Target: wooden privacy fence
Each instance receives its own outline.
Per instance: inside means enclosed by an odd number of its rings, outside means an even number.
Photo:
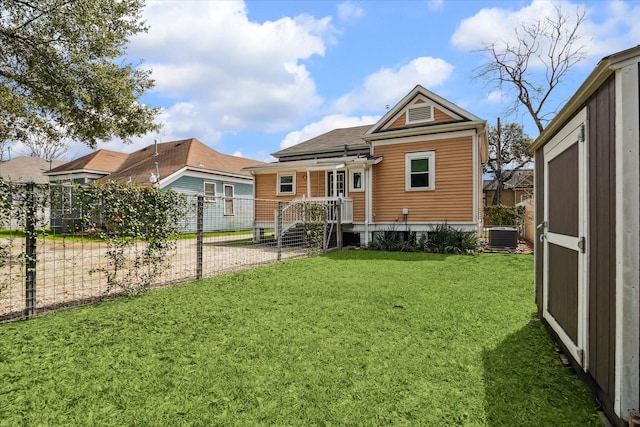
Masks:
[[[80,305],[107,298],[151,288],[201,279],[258,265],[322,252],[339,244],[339,221],[335,221],[336,212],[340,213],[340,207],[325,201],[306,201],[307,214],[314,209],[319,214],[314,217],[303,218],[284,233],[277,235],[278,217],[282,218],[286,204],[275,200],[258,200],[250,198],[206,198],[202,195],[186,195],[187,209],[179,228],[180,232],[175,243],[156,264],[147,261],[151,243],[137,240],[125,248],[118,248],[96,235],[96,231],[85,225],[76,217],[57,218],[55,212],[42,212],[44,206],[51,210],[52,203],[28,205],[30,192],[47,195],[58,194],[49,188],[41,189],[31,183],[13,187],[25,193],[11,196],[13,208],[2,220],[4,229],[0,230],[0,321],[28,318],[49,311]],[[135,287],[148,279],[148,286]],[[256,221],[256,218],[271,218],[270,221]],[[68,213],[74,212],[71,205]]]

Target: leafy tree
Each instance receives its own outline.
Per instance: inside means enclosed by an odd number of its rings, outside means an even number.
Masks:
[[[574,18],[570,18],[560,6],[555,6],[555,16],[545,16],[533,24],[524,24],[515,30],[515,42],[499,41],[484,44],[484,48],[479,50],[487,56],[488,62],[476,70],[473,79],[482,79],[504,92],[515,92],[516,98],[512,106],[506,113],[513,113],[523,105],[536,124],[538,131],[542,132],[550,117],[556,110],[547,106],[554,89],[563,82],[574,65],[586,58],[585,47],[579,29],[585,17],[585,9],[579,5],[576,9]],[[544,68],[544,73],[537,72],[536,68]]]
[[[516,171],[520,170],[532,161],[532,154],[528,151],[528,147],[531,142],[531,138],[525,134],[521,125],[514,123],[509,123],[502,127],[499,118],[496,127],[489,126],[488,132],[489,154],[488,160],[484,167],[484,172],[489,174],[497,181],[497,187],[492,202],[493,205],[501,203],[502,192],[505,183],[511,179]]]
[[[80,141],[92,148],[100,141],[117,137],[128,143],[132,136],[139,136],[159,127],[152,122],[157,110],[138,103],[139,97],[153,86],[149,71],[142,71],[123,61],[129,37],[146,31],[147,27],[140,21],[144,0],[0,0],[0,141],[25,141],[30,137],[56,144],[66,138]]]

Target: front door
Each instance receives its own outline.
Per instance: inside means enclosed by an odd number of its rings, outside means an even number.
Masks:
[[[327,197],[339,197],[337,196],[346,197],[346,185],[345,187],[346,179],[346,171],[327,171]],[[337,182],[334,185],[334,176]]]
[[[545,231],[541,238],[544,243],[544,289],[543,316],[556,333],[577,362],[586,370],[587,320],[587,258],[586,225],[587,221],[586,178],[586,112],[584,109],[544,147],[544,202],[545,220],[541,225]]]

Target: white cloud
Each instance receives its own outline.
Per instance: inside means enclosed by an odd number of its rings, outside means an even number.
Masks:
[[[364,14],[364,10],[356,5],[350,1],[346,1],[338,5],[338,18],[342,21],[350,21],[362,17]]]
[[[395,69],[384,68],[366,77],[362,86],[338,99],[334,104],[334,108],[339,112],[347,114],[357,110],[364,111],[380,111],[387,105],[391,105],[397,102],[416,85],[420,84],[429,89],[442,85],[452,74],[454,66],[439,58],[425,57],[419,57]]]
[[[365,125],[370,124],[374,124],[381,116],[369,116],[353,117],[342,115],[330,115],[323,117],[320,121],[309,124],[300,130],[291,132],[287,134],[280,144],[280,148],[284,149],[322,134],[335,129]]]
[[[481,50],[486,44],[493,43],[500,45],[517,43],[514,29],[540,21],[541,17],[556,17],[556,8],[560,8],[570,27],[576,23],[576,11],[585,10],[583,4],[560,0],[553,1],[541,0],[534,0],[527,6],[514,10],[503,8],[484,8],[474,15],[462,21],[452,36],[451,41],[454,46],[467,50]],[[637,24],[640,20],[640,5],[618,0],[608,2],[595,2],[588,5],[586,18],[579,29],[587,56],[598,58],[637,45],[640,38],[640,28]],[[541,66],[541,62],[536,62],[532,66]]]
[[[235,151],[232,155],[232,156],[239,157],[244,157],[241,151]]]
[[[144,99],[153,99],[168,107],[161,118],[167,138],[198,136],[210,144],[220,139],[223,133],[244,130],[274,132],[288,129],[300,118],[315,110],[324,101],[317,93],[315,83],[302,61],[312,57],[324,55],[327,43],[331,43],[336,33],[329,17],[319,18],[303,15],[259,23],[250,20],[246,5],[240,1],[153,1],[148,3],[143,16],[149,27],[148,33],[137,36],[132,40],[128,52],[130,58],[143,58],[143,68],[151,70],[156,86]]]
[[[430,0],[427,2],[427,6],[428,10],[433,12],[442,10],[444,6],[444,0]]]
[[[625,2],[616,0],[605,3],[599,3],[590,8],[588,12],[587,19],[584,24],[585,33],[592,35],[592,42],[589,46],[589,51],[591,55],[598,59],[615,52],[623,50],[634,46],[638,44],[640,39],[640,26],[637,25],[640,20],[640,4],[631,2]],[[602,10],[597,8],[598,5]]]
[[[509,101],[507,94],[500,90],[496,90],[489,92],[486,96],[486,101],[491,104],[500,104]]]

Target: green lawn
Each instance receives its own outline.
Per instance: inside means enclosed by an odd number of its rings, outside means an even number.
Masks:
[[[504,255],[452,256],[416,253],[385,253],[360,250],[290,261],[194,283],[149,292],[138,297],[109,301],[17,323],[0,325],[0,425],[140,425],[163,426],[188,425],[372,425],[475,426],[588,426],[601,425],[587,387],[563,366],[545,330],[534,315],[532,257],[528,255]]]

